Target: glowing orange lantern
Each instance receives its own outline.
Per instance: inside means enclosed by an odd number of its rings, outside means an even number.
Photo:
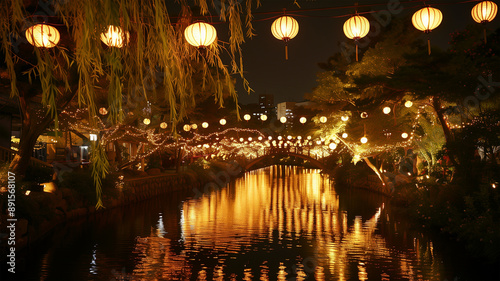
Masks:
[[[25,33],[27,39],[30,44],[36,47],[40,47],[49,48],[55,47],[58,43],[60,39],[60,34],[56,28],[52,26],[45,24],[38,24],[28,28]]]
[[[286,44],[289,40],[294,38],[298,34],[299,28],[298,22],[292,17],[288,16],[282,16],[274,21],[271,27],[271,31],[274,37],[285,42],[285,57],[288,61],[288,49]]]
[[[110,47],[114,47],[121,48],[129,42],[129,38],[130,36],[128,31],[123,31],[122,28],[121,28],[117,26],[109,25],[106,32],[101,33],[100,38],[103,43]]]
[[[412,23],[415,28],[426,33],[430,33],[434,29],[438,27],[442,21],[443,17],[441,11],[438,9],[430,7],[426,7],[419,10],[413,14],[412,19]],[[430,43],[430,39],[428,39],[428,53],[431,53]]]
[[[357,41],[361,38],[365,37],[368,33],[370,29],[370,25],[368,19],[362,16],[357,15],[348,19],[344,24],[343,29],[346,36],[350,39],[354,39],[356,43],[356,61],[358,61],[358,46]]]
[[[481,23],[484,24],[492,21],[496,16],[498,9],[497,5],[494,2],[490,1],[482,1],[474,6],[471,12],[471,14],[473,18],[477,23]],[[487,42],[486,37],[486,29],[484,29],[484,39],[485,43]]]
[[[189,44],[198,48],[205,48],[212,44],[217,38],[217,33],[215,28],[211,25],[207,23],[202,22],[198,22],[190,25],[186,28],[184,32],[184,36],[186,40]]]

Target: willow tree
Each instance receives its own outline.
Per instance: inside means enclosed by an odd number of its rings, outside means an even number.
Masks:
[[[243,4],[236,0],[195,0],[191,7],[187,1],[146,0],[142,1],[119,0],[43,1],[37,3],[15,0],[5,0],[0,3],[0,29],[6,72],[10,79],[11,97],[19,99],[23,119],[19,153],[11,163],[11,169],[22,175],[26,171],[35,141],[41,131],[32,129],[47,126],[54,121],[57,126],[57,114],[75,96],[80,106],[88,109],[90,123],[95,126],[97,109],[95,100],[96,90],[106,86],[110,120],[118,125],[123,119],[122,100],[142,94],[147,101],[147,89],[153,83],[161,84],[161,93],[168,102],[168,113],[171,123],[176,124],[186,116],[187,105],[192,104],[196,95],[193,79],[194,69],[190,66],[193,61],[201,63],[204,83],[217,85],[213,94],[219,106],[223,106],[223,91],[227,88],[231,97],[236,100],[237,96],[233,83],[232,74],[244,77],[240,46],[244,41],[245,36],[252,36],[252,7],[260,5],[259,0],[246,0]],[[225,22],[228,26],[227,42],[219,41],[203,50],[198,50],[184,41],[183,30],[199,17],[215,19],[208,15],[212,9],[217,9],[220,15],[218,21]],[[61,42],[54,48],[38,48],[27,44],[24,33],[27,27],[43,22],[57,27],[61,35]],[[98,141],[93,144],[92,163],[96,189],[100,195],[101,179],[107,174],[109,165],[106,159],[103,145]],[[100,34],[108,29],[110,24],[130,33],[130,40],[123,48],[108,47],[101,42]],[[39,124],[29,107],[37,103],[47,116],[43,124]],[[230,62],[226,65],[220,57],[227,52]],[[29,88],[17,86],[26,82],[37,85]],[[244,87],[249,91],[248,83],[243,79]],[[175,17],[169,14],[169,10],[176,11]],[[147,78],[162,77],[153,80]],[[102,206],[99,198],[98,207]]]

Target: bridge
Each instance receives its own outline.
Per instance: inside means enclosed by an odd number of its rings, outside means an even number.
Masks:
[[[259,152],[256,157],[247,159],[247,162],[244,167],[247,171],[252,169],[256,165],[266,160],[278,157],[278,158],[289,157],[299,158],[309,162],[314,166],[320,169],[325,169],[326,165],[325,160],[326,159],[325,155],[311,154],[311,149],[309,148],[296,147],[292,147],[280,148],[275,148],[275,147],[264,149],[261,154]]]

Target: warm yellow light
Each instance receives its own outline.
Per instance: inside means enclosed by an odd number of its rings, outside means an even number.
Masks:
[[[188,131],[190,131],[191,127],[190,125],[186,124],[183,126],[183,130],[187,132]]]
[[[101,107],[99,110],[99,113],[102,115],[106,115],[108,112],[106,108],[105,107]]]
[[[89,140],[92,141],[97,141],[97,134],[89,134]]]
[[[151,121],[149,118],[145,118],[144,117],[143,122],[145,125],[149,125]]]
[[[208,128],[209,125],[208,122],[203,122],[202,125],[203,128]]]
[[[347,115],[341,117],[342,122],[343,120],[344,122],[349,120],[349,116],[345,116]]]
[[[321,123],[326,123],[327,119],[327,117],[323,116],[321,116],[319,120],[320,120]]]
[[[58,30],[54,27],[46,24],[38,24],[28,28],[25,33],[27,39],[30,44],[36,47],[40,47],[49,48],[55,47],[58,43],[60,39],[60,34]]]
[[[244,138],[240,138],[239,141],[242,142],[244,141]]]
[[[274,37],[280,40],[282,40],[286,42],[291,39],[292,39],[298,34],[299,28],[298,22],[293,18],[289,16],[283,16],[275,20],[271,26],[271,31]]]
[[[337,145],[333,142],[332,141],[329,145],[329,148],[332,150],[336,149]]]
[[[208,47],[210,45],[215,41],[217,37],[217,33],[215,28],[211,25],[207,23],[202,22],[198,22],[190,25],[186,28],[184,32],[184,36],[187,42],[191,45],[200,48]]]
[[[194,131],[195,130],[197,129],[197,124],[192,124],[191,127]]]
[[[291,134],[290,136],[289,134],[287,137],[288,140],[291,140],[292,138]]]
[[[300,123],[304,124],[305,122],[306,124],[307,118],[306,117],[302,117],[299,119]]]
[[[408,108],[412,107],[413,103],[413,102],[409,100],[407,101],[406,101],[404,105],[406,105],[404,106]]]
[[[224,119],[220,119],[219,123],[223,126],[226,125],[227,122],[226,119],[222,118]]]
[[[360,116],[362,118],[367,118],[368,117],[368,113],[366,112],[362,112]]]
[[[362,144],[363,143],[364,144],[368,142],[368,139],[366,137],[362,137],[360,140]]]
[[[277,140],[278,138],[278,140],[282,140],[282,136],[278,136]]]
[[[101,33],[100,37],[101,41],[105,43],[107,46],[120,48],[127,44],[128,44],[130,36],[129,32],[127,31],[123,31],[121,27],[110,25],[109,25],[106,32],[102,33]]]
[[[349,39],[354,39],[356,40],[365,37],[368,33],[370,29],[370,24],[367,18],[366,18],[362,16],[354,16],[350,18],[345,22],[343,27],[344,33]]]
[[[266,116],[268,115],[261,115],[260,118],[262,121],[266,121],[268,117]]]
[[[248,141],[250,142],[254,139],[252,137],[248,137]]]
[[[263,137],[262,139],[262,136],[259,136],[258,139],[260,141],[262,141]]]
[[[269,135],[268,140],[272,140],[273,138],[274,137],[270,136]]]
[[[342,136],[342,138],[347,138],[348,136],[348,134],[347,133],[343,133]]]
[[[384,107],[383,110],[384,115],[385,114],[389,114],[391,112],[391,108],[389,107]]]
[[[482,1],[474,6],[472,10],[471,9],[471,14],[474,20],[478,23],[484,23],[491,22],[496,16],[498,9],[497,5],[494,2],[490,1]]]
[[[245,114],[244,116],[244,120],[248,121],[248,120],[252,119],[251,118],[250,114]]]
[[[311,136],[307,136],[307,140],[311,140]]]
[[[408,134],[405,132],[401,134],[401,137],[404,139],[408,138]]]
[[[427,33],[438,27],[442,21],[443,17],[441,11],[438,9],[430,7],[426,7],[421,9],[414,13],[412,19],[412,23],[417,30],[423,31]]]
[[[282,123],[286,123],[287,122],[287,118],[283,116],[283,117],[280,118],[280,122]]]
[[[167,123],[165,122],[161,122],[160,124],[160,128],[165,129],[167,128]]]

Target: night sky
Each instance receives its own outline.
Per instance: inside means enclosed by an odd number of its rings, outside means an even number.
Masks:
[[[311,92],[316,85],[316,75],[319,70],[318,63],[327,61],[330,56],[339,51],[340,42],[349,42],[342,29],[344,23],[350,16],[340,17],[354,12],[353,8],[303,12],[299,10],[336,7],[352,6],[356,1],[340,0],[333,1],[329,0],[304,1],[297,0],[302,8],[298,8],[291,0],[262,0],[262,7],[253,11],[256,12],[254,26],[256,36],[243,44],[243,54],[246,78],[255,92],[249,95],[244,91],[240,81],[237,82],[239,101],[244,104],[257,102],[259,94],[274,94],[276,103],[287,101],[303,101],[305,93]],[[466,25],[475,23],[469,12],[476,3],[460,3],[456,1],[432,1],[427,3],[441,10],[443,14],[443,23],[430,34],[431,43],[442,48],[447,48],[451,32],[463,29]],[[284,7],[289,11],[299,11],[289,13],[299,22],[299,34],[289,42],[289,60],[285,61],[284,43],[274,38],[269,30],[274,19],[264,20],[276,14],[257,14],[261,13],[282,11]],[[379,11],[387,8],[388,1],[374,0],[358,1],[359,5],[374,5],[373,8],[360,8],[359,11]],[[405,9],[396,17],[412,14],[423,6],[420,2],[407,2],[401,1],[400,5]],[[489,24],[489,28],[498,27],[500,23],[498,14],[496,19]],[[371,16],[365,15],[369,20],[373,20]],[[411,25],[411,19],[407,24]],[[364,52],[366,48],[359,51]]]

